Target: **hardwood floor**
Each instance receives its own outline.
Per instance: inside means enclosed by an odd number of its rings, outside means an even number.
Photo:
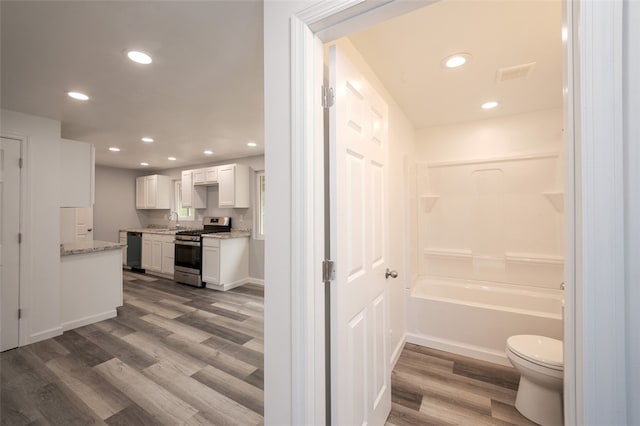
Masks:
[[[518,413],[514,406],[519,379],[518,373],[512,368],[489,363],[408,343],[407,342],[392,373],[392,409],[387,421],[387,426],[445,425],[536,425]]]
[[[169,281],[131,272],[124,272],[124,304],[115,318],[66,332],[61,336],[2,353],[0,357],[1,372],[0,419],[2,425],[179,425],[250,425],[263,424],[263,287],[249,284],[224,293],[179,285]]]
[[[124,272],[124,304],[115,318],[66,332],[61,336],[2,353],[0,357],[1,380],[0,403],[0,424],[5,425],[211,425],[250,425],[263,423],[263,287],[255,285],[246,285],[227,292],[219,292],[179,285],[169,281],[131,272]],[[392,409],[387,425],[532,425],[513,408],[518,381],[515,370],[407,343],[392,374]]]

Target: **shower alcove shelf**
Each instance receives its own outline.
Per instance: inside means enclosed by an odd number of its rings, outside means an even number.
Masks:
[[[424,210],[426,213],[430,213],[432,209],[436,202],[440,197],[439,195],[421,195],[420,199],[423,205]]]

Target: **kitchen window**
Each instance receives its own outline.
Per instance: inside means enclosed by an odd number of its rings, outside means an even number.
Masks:
[[[255,216],[254,239],[264,239],[265,235],[264,221],[265,217],[265,175],[264,171],[256,173],[256,206],[254,216]]]
[[[174,180],[174,209],[178,214],[180,220],[194,220],[195,209],[187,207],[182,207],[182,185],[181,180]]]

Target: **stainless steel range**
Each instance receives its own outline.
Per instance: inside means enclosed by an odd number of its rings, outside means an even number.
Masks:
[[[201,275],[202,275],[202,235],[210,233],[231,232],[231,217],[205,217],[203,220],[203,229],[197,230],[190,230],[180,231],[175,234],[175,257],[174,280],[177,282],[199,287],[203,286]]]

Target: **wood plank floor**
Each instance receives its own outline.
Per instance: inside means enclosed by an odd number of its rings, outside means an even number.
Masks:
[[[446,425],[535,425],[519,413],[514,406],[519,379],[519,375],[515,369],[412,344],[407,342],[392,373],[392,409],[387,421],[387,426]]]
[[[0,357],[1,378],[0,419],[2,425],[191,425],[263,425],[263,287],[248,284],[227,292],[221,292],[178,285],[171,281],[124,271],[124,304],[115,318],[66,332],[61,336],[2,353]]]
[[[124,304],[115,318],[66,332],[61,336],[2,353],[0,357],[1,380],[0,403],[0,424],[5,425],[211,425],[250,425],[263,423],[263,287],[249,284],[227,292],[219,292],[179,285],[173,282],[141,274],[124,272]],[[513,408],[519,375],[515,370],[407,343],[392,374],[392,410],[387,422],[389,426],[420,425],[532,425]]]

